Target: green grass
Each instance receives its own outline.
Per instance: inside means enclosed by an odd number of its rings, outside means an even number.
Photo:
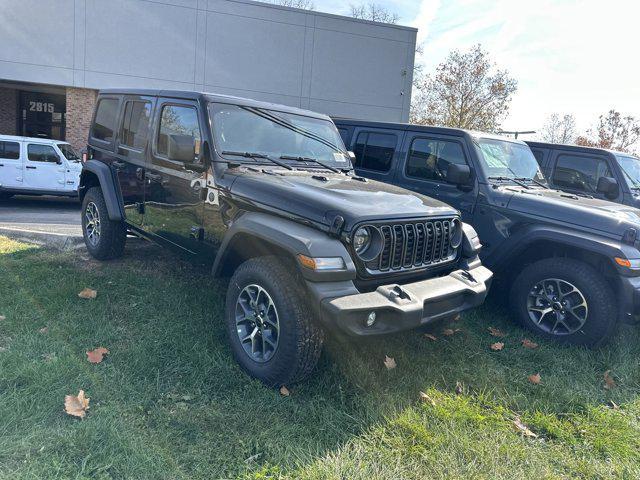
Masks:
[[[0,478],[269,478],[352,479],[515,478],[640,478],[640,341],[637,328],[624,326],[612,345],[597,351],[564,347],[541,341],[512,325],[502,308],[489,304],[454,324],[463,330],[448,338],[439,334],[444,326],[435,327],[435,343],[416,332],[363,342],[341,343],[330,340],[314,378],[292,387],[288,398],[245,376],[231,358],[222,327],[224,284],[211,280],[206,269],[192,266],[153,246],[137,242],[127,248],[124,260],[102,264],[91,260],[83,252],[62,255],[0,238],[0,314],[7,319],[0,321]],[[67,416],[63,410],[64,396],[84,389],[91,400],[89,414],[83,421]],[[489,325],[506,331],[504,351],[491,352]],[[87,363],[85,350],[106,346],[111,352],[100,365]],[[512,421],[517,417],[539,436],[530,439],[515,431]],[[96,300],[81,300],[76,294],[87,286],[99,291]],[[610,391],[603,388],[603,373],[610,369],[618,385]],[[537,350],[524,350],[519,341],[526,336],[541,344]],[[398,368],[387,371],[383,364],[385,354],[395,358]],[[527,375],[540,372],[542,385],[529,384]],[[420,402],[419,391],[426,392],[434,402]],[[621,406],[618,410],[608,407],[610,400]],[[456,382],[462,385],[462,394],[456,394]]]

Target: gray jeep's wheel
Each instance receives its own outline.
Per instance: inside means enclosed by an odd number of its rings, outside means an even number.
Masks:
[[[83,200],[81,213],[83,237],[88,251],[95,258],[101,260],[106,260],[120,257],[123,253],[126,240],[126,228],[123,222],[113,221],[109,219],[106,204],[100,187],[92,187],[87,192]]]
[[[590,346],[597,346],[607,341],[615,332],[618,320],[615,297],[602,275],[587,263],[567,258],[552,258],[539,261],[526,267],[515,280],[511,292],[511,305],[519,321],[526,327],[535,332],[552,339]]]
[[[243,263],[235,272],[229,283],[226,302],[226,325],[228,337],[235,359],[248,374],[271,386],[288,385],[304,379],[314,370],[321,353],[323,342],[323,332],[317,325],[297,278],[294,268],[277,257],[270,256],[251,259]]]

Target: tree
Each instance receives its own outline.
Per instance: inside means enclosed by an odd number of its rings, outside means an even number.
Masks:
[[[517,83],[506,71],[496,69],[487,52],[478,44],[466,52],[452,51],[444,62],[439,65],[433,74],[425,76],[419,83],[412,107],[411,120],[414,123],[446,126],[486,131],[496,131],[507,114],[512,96],[517,89]]]
[[[301,9],[310,10],[314,10],[315,6],[312,0],[268,0],[267,3],[271,3],[277,5]]]
[[[554,113],[549,116],[541,131],[542,140],[546,142],[561,144],[572,144],[576,139],[577,134],[575,117],[570,114],[566,114],[561,117],[558,113]]]
[[[354,18],[384,23],[395,24],[399,21],[399,14],[391,12],[381,5],[373,3],[363,4],[365,3],[357,5],[352,4],[350,5],[351,15]]]
[[[576,140],[576,144],[586,146],[604,148],[626,152],[630,152],[635,148],[640,140],[640,123],[634,116],[624,116],[612,108],[606,115],[600,115],[598,122],[596,127],[588,130],[585,135],[580,136]]]

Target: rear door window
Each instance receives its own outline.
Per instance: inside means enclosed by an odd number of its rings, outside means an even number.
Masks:
[[[600,177],[612,177],[611,173],[605,159],[596,157],[577,155],[562,154],[558,157],[555,170],[553,174],[553,180],[554,184],[562,189],[568,189],[575,190],[587,193],[596,193],[597,184]]]
[[[363,132],[358,134],[354,150],[356,156],[355,167],[380,172],[388,172],[391,168],[393,157],[397,143],[397,136],[393,134],[380,133],[374,132]]]
[[[96,113],[91,135],[95,139],[106,142],[113,142],[119,103],[118,99],[112,98],[104,98],[99,100],[96,111]]]
[[[136,150],[143,150],[147,142],[151,112],[151,102],[145,101],[127,101],[125,105],[120,138],[120,144]]]
[[[415,138],[411,144],[408,158],[405,169],[406,176],[423,180],[440,181],[446,181],[448,168],[450,164],[467,165],[462,146],[459,142],[440,139],[420,138]]]
[[[20,159],[20,147],[19,143],[15,142],[8,142],[2,141],[0,144],[0,158],[7,159]]]

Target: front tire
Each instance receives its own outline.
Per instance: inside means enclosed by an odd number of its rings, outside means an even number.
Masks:
[[[95,258],[99,260],[107,260],[117,258],[122,256],[126,240],[126,228],[123,222],[117,221],[113,221],[109,219],[107,207],[100,187],[92,187],[87,192],[82,203],[82,228],[85,244],[90,254]]]
[[[302,380],[309,376],[315,367],[320,356],[323,343],[323,332],[318,326],[297,279],[296,273],[275,256],[252,258],[242,264],[235,272],[229,283],[226,302],[226,328],[233,355],[242,368],[250,375],[271,386],[289,385]]]
[[[606,342],[615,332],[618,322],[615,297],[602,275],[587,263],[567,258],[548,258],[527,266],[517,277],[511,289],[511,306],[521,324],[527,328],[547,338],[587,346],[597,346]]]

